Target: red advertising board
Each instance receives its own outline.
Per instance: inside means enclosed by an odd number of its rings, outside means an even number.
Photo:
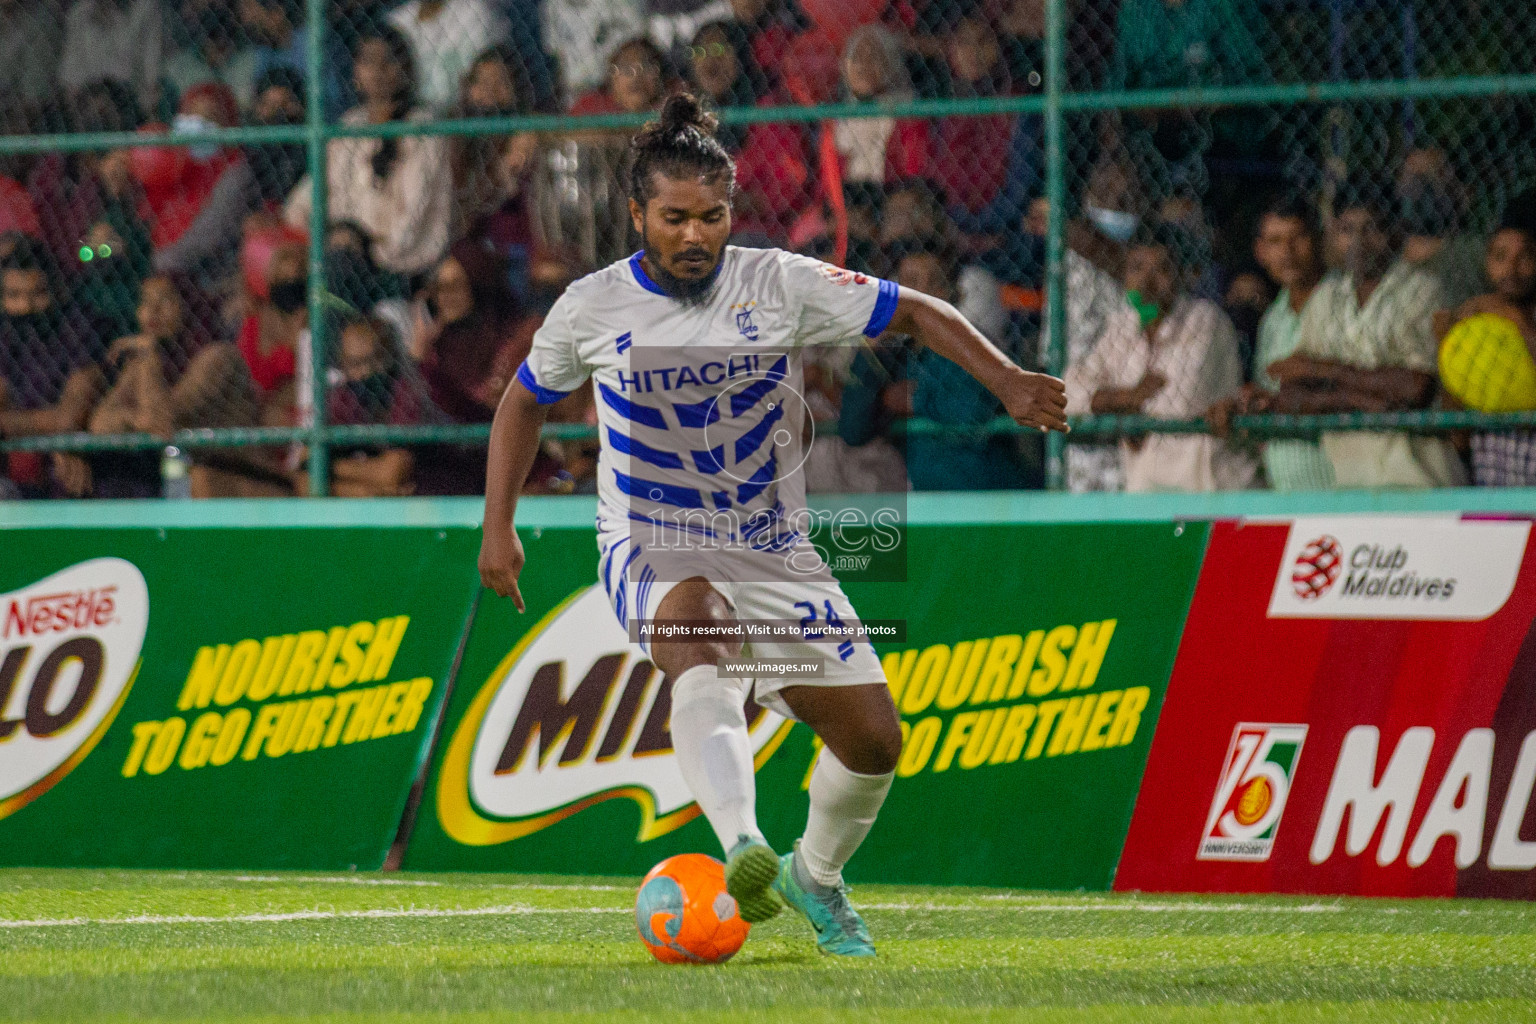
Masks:
[[[1446,516],[1334,517],[1215,524],[1115,882],[1117,890],[1323,893],[1402,896],[1453,895],[1536,899],[1536,545],[1530,545],[1530,521]]]

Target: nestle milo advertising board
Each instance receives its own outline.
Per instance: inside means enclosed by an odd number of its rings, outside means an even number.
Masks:
[[[1122,847],[1208,533],[1206,524],[909,525],[905,583],[846,581],[845,590],[863,620],[903,620],[904,639],[875,643],[902,717],[905,745],[894,787],[878,824],[847,872],[849,880],[975,883],[1047,888],[1108,889]],[[524,613],[487,593],[470,634],[405,865],[410,868],[640,874],[665,856],[689,850],[721,854],[681,779],[667,727],[671,701],[666,681],[617,623],[596,576],[596,547],[590,530],[547,530],[525,534]],[[751,704],[748,715],[758,770],[758,814],[769,841],[786,850],[803,829],[815,745],[808,729]]]
[[[478,582],[474,567],[478,532],[464,529],[27,529],[0,533],[0,864],[339,869],[379,867],[394,837],[410,782],[421,763]]]

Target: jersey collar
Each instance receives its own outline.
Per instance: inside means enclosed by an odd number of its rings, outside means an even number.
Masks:
[[[636,282],[645,290],[664,297],[670,297],[647,273],[642,264],[643,250],[634,253],[629,259],[629,265]],[[728,251],[722,254],[720,261],[711,276],[711,283],[717,278],[723,269],[724,264]]]

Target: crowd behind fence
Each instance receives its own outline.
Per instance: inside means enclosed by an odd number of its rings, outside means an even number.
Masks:
[[[0,0],[0,497],[480,493],[489,420],[550,305],[571,280],[634,252],[624,165],[627,137],[670,93],[686,87],[722,114],[721,139],[738,163],[733,242],[790,249],[952,300],[1015,362],[1066,377],[1075,433],[1064,443],[1017,430],[987,392],[952,365],[896,335],[814,357],[805,377],[816,432],[807,484],[819,491],[1068,487],[1074,491],[1536,484],[1536,23],[1518,0],[140,0]],[[556,405],[528,489],[536,494],[592,491],[597,440],[586,388]]]

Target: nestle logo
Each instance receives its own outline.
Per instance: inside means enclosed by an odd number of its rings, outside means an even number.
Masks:
[[[0,638],[58,633],[91,627],[102,627],[111,621],[116,609],[115,597],[118,587],[114,584],[102,588],[46,595],[29,598],[24,602],[14,599],[9,601]]]
[[[1292,582],[1296,595],[1303,600],[1315,600],[1327,592],[1335,583],[1341,571],[1343,563],[1343,553],[1341,543],[1331,535],[1323,535],[1308,543],[1298,556],[1293,569]]]

